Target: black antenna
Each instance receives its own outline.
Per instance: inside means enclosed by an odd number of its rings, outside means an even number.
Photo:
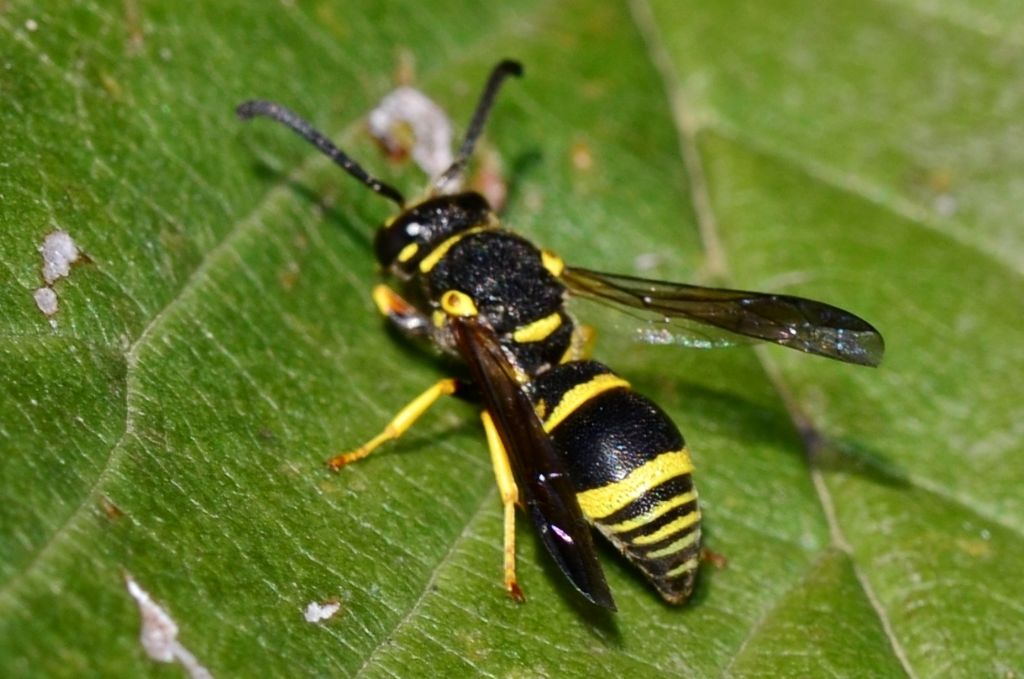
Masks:
[[[362,167],[334,145],[329,139],[315,129],[309,122],[285,107],[272,102],[261,100],[251,100],[242,103],[236,109],[236,113],[241,120],[248,120],[257,116],[267,117],[285,125],[304,138],[344,170],[375,192],[397,203],[400,208],[404,207],[404,197],[396,188],[369,175]]]
[[[523,67],[519,62],[512,60],[503,60],[494,67],[482,93],[457,156],[451,165],[434,183],[435,190],[441,191],[448,183],[461,175],[465,168],[471,156],[475,145],[482,131],[487,117],[494,103],[498,90],[505,79],[509,76],[520,77],[523,73]]]

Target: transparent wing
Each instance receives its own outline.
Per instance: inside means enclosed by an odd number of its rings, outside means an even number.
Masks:
[[[702,323],[651,311],[632,308],[604,298],[575,293],[568,300],[567,308],[577,317],[598,328],[602,337],[610,333],[637,342],[655,345],[670,345],[701,349],[708,349],[753,344],[759,341]]]
[[[850,363],[877,366],[884,355],[884,342],[880,333],[870,324],[856,315],[825,303],[794,296],[705,287],[652,280],[569,267],[562,274],[562,279],[574,294],[613,306],[635,318],[639,339],[651,343],[677,343],[692,346],[721,346],[748,338],[765,341]]]
[[[532,403],[516,379],[513,367],[507,360],[495,334],[472,318],[453,318],[451,326],[459,352],[468,364],[474,382],[480,390],[483,403],[490,414],[504,445],[520,496],[545,546],[563,573],[586,598],[597,605],[614,610],[614,603],[596,555],[590,527],[586,522],[576,499],[575,489],[566,473],[559,454],[535,413]]]

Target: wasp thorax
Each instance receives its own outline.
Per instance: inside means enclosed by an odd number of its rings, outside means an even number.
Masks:
[[[394,273],[404,276],[412,275],[420,261],[446,240],[456,234],[471,228],[498,223],[488,203],[481,195],[473,192],[442,196],[428,199],[411,207],[387,222],[377,230],[375,241],[375,252],[378,260],[383,267],[392,269]]]

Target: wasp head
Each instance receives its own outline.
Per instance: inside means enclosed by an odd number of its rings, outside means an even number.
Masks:
[[[479,193],[468,192],[429,198],[407,209],[381,226],[377,231],[375,239],[375,253],[381,266],[403,279],[408,279],[414,275],[420,262],[445,241],[455,235],[470,228],[497,226],[497,219],[486,200]]]

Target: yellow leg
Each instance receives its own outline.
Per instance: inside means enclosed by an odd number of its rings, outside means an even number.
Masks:
[[[514,479],[504,446],[488,412],[483,410],[481,417],[485,430],[492,463],[504,510],[504,587],[509,594],[516,602],[523,602],[525,597],[517,582],[515,568],[515,509],[518,502],[518,489]]]
[[[337,455],[328,460],[328,466],[333,470],[337,471],[346,465],[366,457],[385,442],[398,438],[413,425],[415,421],[429,409],[441,396],[453,394],[456,390],[457,381],[449,378],[441,380],[418,396],[401,410],[389,423],[382,432],[354,451]]]

